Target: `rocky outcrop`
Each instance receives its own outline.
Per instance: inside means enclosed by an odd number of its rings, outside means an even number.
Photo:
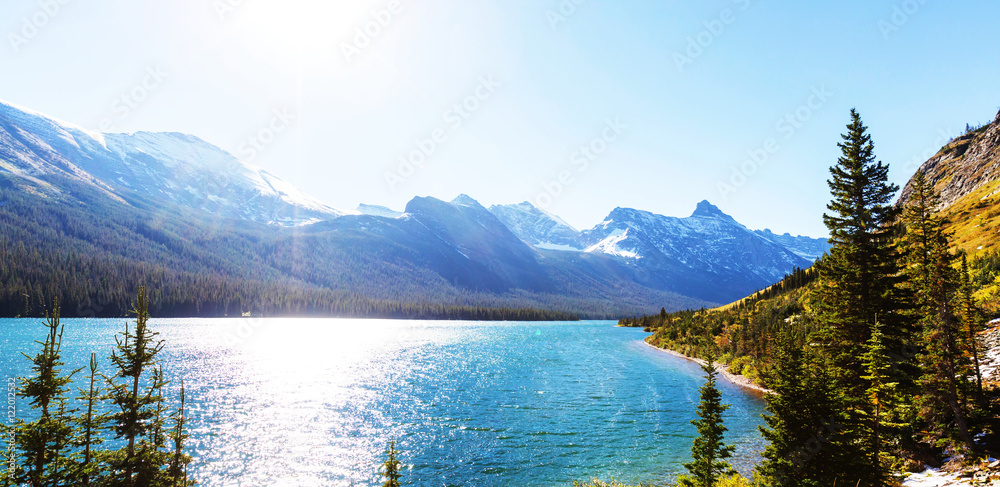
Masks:
[[[984,352],[982,361],[980,366],[984,381],[991,382],[996,382],[1000,381],[1000,319],[991,321],[988,327],[980,336],[980,343],[982,344]]]
[[[960,199],[990,182],[1000,180],[1000,112],[992,123],[954,139],[920,167],[919,171],[924,173],[941,193],[941,209],[945,209]],[[898,205],[904,205],[908,202],[912,189],[912,179],[903,189]]]

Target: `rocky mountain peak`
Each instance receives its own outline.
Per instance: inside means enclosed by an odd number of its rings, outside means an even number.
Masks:
[[[692,213],[691,217],[712,218],[736,223],[732,217],[722,211],[716,206],[712,204],[707,200],[703,200],[697,204],[696,210]]]
[[[479,202],[473,198],[463,193],[459,195],[450,202],[455,205],[466,206],[470,206],[474,207],[483,208]]]

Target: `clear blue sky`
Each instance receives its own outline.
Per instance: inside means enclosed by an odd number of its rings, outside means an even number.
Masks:
[[[415,195],[450,199],[465,192],[485,204],[536,201],[581,229],[597,224],[615,205],[686,217],[700,200],[708,199],[749,227],[820,236],[826,233],[820,218],[829,195],[825,181],[851,107],[857,107],[871,130],[879,159],[892,165],[892,179],[902,184],[925,157],[966,126],[991,121],[1000,106],[1000,3],[993,1],[906,0],[817,2],[737,0],[686,1],[535,0],[333,1],[281,0],[8,0],[1,4],[0,98],[91,128],[115,132],[174,131],[194,134],[246,158],[338,208],[353,208],[361,202],[401,208]],[[752,151],[768,153],[766,162],[748,165],[751,174],[732,175]],[[397,167],[422,145],[430,155],[413,156],[419,168]],[[248,139],[256,133],[270,142],[254,148]],[[406,176],[389,188],[386,173]],[[577,152],[588,144],[601,154]],[[788,115],[802,119],[778,124]]]

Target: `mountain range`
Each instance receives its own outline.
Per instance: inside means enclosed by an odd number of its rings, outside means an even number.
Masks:
[[[51,296],[91,312],[101,286],[116,288],[96,308],[119,308],[127,286],[146,283],[174,306],[173,314],[226,314],[250,311],[275,314],[324,313],[358,315],[408,305],[555,309],[591,317],[614,317],[660,308],[694,308],[732,301],[775,282],[794,269],[807,267],[828,249],[826,240],[748,229],[705,200],[686,218],[669,217],[629,208],[616,208],[595,227],[581,231],[527,202],[486,208],[465,194],[449,202],[417,196],[401,211],[364,203],[354,210],[338,210],[302,192],[286,181],[196,137],[177,133],[102,134],[14,105],[0,101],[0,255],[14,264],[0,271],[0,313],[37,312]],[[62,267],[41,272],[58,261]]]

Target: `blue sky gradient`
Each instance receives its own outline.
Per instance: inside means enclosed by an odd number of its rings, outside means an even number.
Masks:
[[[901,185],[929,155],[966,126],[991,121],[1000,107],[999,3],[985,0],[950,2],[936,0],[812,2],[737,0],[696,1],[518,0],[437,1],[177,0],[159,2],[143,0],[10,0],[0,5],[1,98],[92,129],[114,132],[173,131],[195,134],[289,181],[334,206],[349,209],[365,202],[400,209],[415,195],[451,199],[464,192],[485,204],[533,201],[582,229],[598,223],[615,205],[686,217],[705,198],[750,227],[818,236],[827,234],[821,219],[828,196],[826,178],[851,107],[857,107],[872,133],[878,158],[892,165],[891,178]]]

